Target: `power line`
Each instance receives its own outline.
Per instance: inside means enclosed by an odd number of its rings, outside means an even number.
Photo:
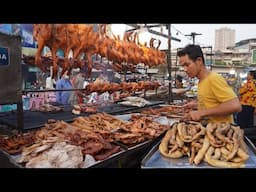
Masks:
[[[187,36],[191,36],[193,40],[193,44],[195,44],[195,36],[198,35],[203,35],[200,33],[192,32],[189,34],[184,35]]]
[[[192,38],[189,38],[183,33],[172,25],[171,27],[175,30],[177,31],[176,35],[180,34],[187,38],[188,40],[192,40]]]
[[[179,33],[185,36],[183,33],[172,25],[170,26]]]

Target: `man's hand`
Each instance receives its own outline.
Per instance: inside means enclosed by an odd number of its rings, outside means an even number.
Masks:
[[[191,108],[192,109],[197,108],[198,104],[197,101],[194,100],[182,106],[184,108]]]
[[[198,121],[202,119],[203,118],[203,114],[202,111],[190,111],[190,112],[185,114],[184,117],[185,120],[189,120]]]

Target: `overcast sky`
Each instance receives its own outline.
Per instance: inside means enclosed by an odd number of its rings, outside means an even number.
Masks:
[[[188,36],[184,36],[193,32],[197,33],[201,33],[203,35],[199,35],[195,36],[195,43],[200,45],[203,46],[210,46],[214,47],[215,30],[220,28],[227,27],[235,30],[235,43],[249,38],[256,38],[256,24],[172,24],[171,27],[171,35],[181,40],[181,42],[179,42],[172,40],[171,43],[171,48],[180,48],[185,46],[188,44],[193,43],[192,37]],[[160,50],[166,49],[168,48],[167,39],[159,36],[148,33],[146,38],[148,42],[151,37],[162,40],[161,41]],[[166,27],[163,27],[162,30],[164,34],[168,34]],[[159,31],[160,33],[160,28],[152,28],[152,30]],[[125,26],[126,30],[132,28],[129,26]],[[118,31],[120,27],[116,27]]]
[[[187,37],[183,35],[189,34],[192,32],[200,33],[203,35],[197,35],[195,38],[195,43],[204,46],[213,46],[214,48],[215,29],[218,29],[223,27],[227,27],[235,30],[235,42],[237,42],[250,38],[256,38],[256,24],[172,24],[171,32],[174,37],[181,39],[181,42],[172,41],[172,48],[183,47],[188,44],[193,42],[191,37]],[[177,34],[178,31],[178,36]]]

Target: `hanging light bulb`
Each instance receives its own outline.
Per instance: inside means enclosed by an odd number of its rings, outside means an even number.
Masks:
[[[242,72],[239,74],[240,78],[244,79],[242,78],[246,78],[247,74],[248,73]]]
[[[229,74],[234,75],[236,74],[236,72],[234,68],[231,68],[229,72]]]

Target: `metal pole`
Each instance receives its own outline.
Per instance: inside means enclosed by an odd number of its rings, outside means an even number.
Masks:
[[[171,79],[172,66],[171,55],[171,24],[169,24],[168,26],[167,24],[168,32],[168,44],[167,59],[168,70],[169,76],[168,78],[169,82],[169,92],[168,103],[171,104],[169,103],[173,102],[172,88]]]
[[[212,46],[210,46],[211,50],[211,69],[212,71],[212,66],[213,62],[212,57]]]
[[[124,73],[124,80],[126,83],[127,79],[127,69],[126,64],[123,63],[122,66]]]
[[[178,65],[177,67],[178,60],[178,56],[176,52],[175,66],[175,72],[174,76],[176,80],[177,77],[177,73]],[[175,82],[175,87],[177,87],[176,81]],[[177,53],[179,49],[177,47]]]
[[[193,40],[193,46],[195,43],[195,36],[198,35],[203,35],[200,33],[191,32],[191,34],[184,35],[187,36],[191,36]]]
[[[146,26],[148,30],[148,32],[152,33],[153,34],[158,35],[165,38],[171,38],[171,40],[175,40],[176,41],[181,42],[181,40],[177,38],[168,36],[169,35],[164,34],[154,30],[150,29],[151,27],[155,27],[153,26],[147,26],[146,24]],[[136,30],[140,28],[137,24],[125,24],[134,28],[134,29],[127,30],[126,32],[132,31]],[[159,25],[162,26],[162,24]]]
[[[18,93],[19,97],[19,101],[15,104],[17,104],[17,123],[16,121],[17,125],[17,129],[21,131],[22,133],[24,130],[24,116],[23,105],[22,96],[22,92],[20,92]]]

